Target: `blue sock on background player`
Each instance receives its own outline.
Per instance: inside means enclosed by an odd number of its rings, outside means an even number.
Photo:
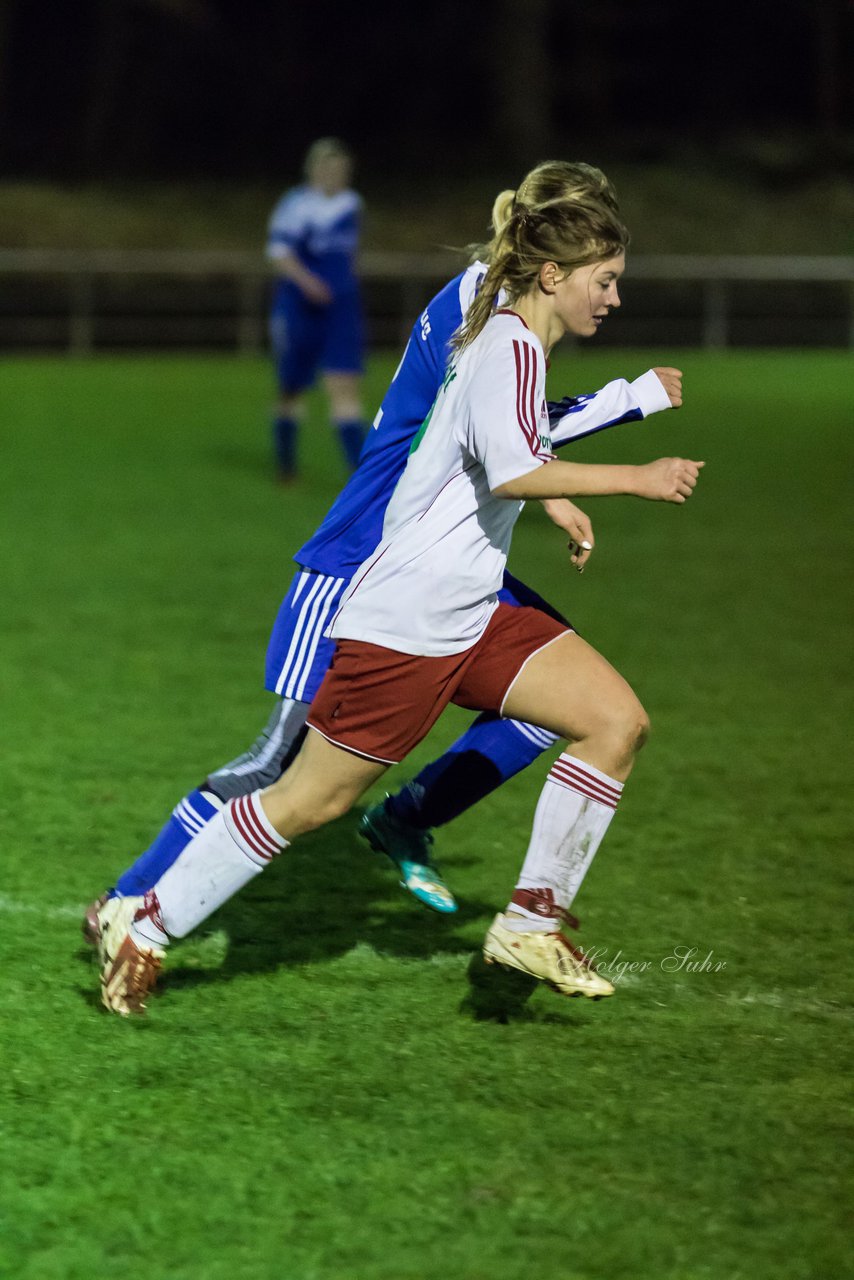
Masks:
[[[295,418],[283,416],[277,416],[273,421],[273,440],[274,452],[279,470],[284,475],[293,475],[296,471],[296,445],[298,424]]]
[[[130,896],[142,895],[153,887],[190,841],[215,815],[222,807],[222,802],[213,793],[196,789],[178,803],[169,819],[147,850],[122,874],[111,895]]]
[[[366,426],[361,420],[355,419],[337,421],[336,425],[343,450],[349,466],[354,471],[358,463],[366,432]]]
[[[545,750],[557,741],[557,736],[545,730],[485,712],[440,758],[428,765],[397,793],[385,800],[387,811],[404,823],[424,829],[440,826],[452,820],[530,764]]]

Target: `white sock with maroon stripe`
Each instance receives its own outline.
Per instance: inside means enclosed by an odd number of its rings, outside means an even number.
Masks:
[[[555,762],[547,778],[536,809],[529,846],[517,886],[507,910],[522,919],[504,918],[505,926],[525,931],[556,931],[564,913],[572,904],[614,814],[624,785],[594,767],[564,752]]]
[[[289,842],[279,835],[267,818],[259,801],[260,790],[229,802],[191,841],[146,897],[146,904],[135,919],[131,932],[139,944],[163,946],[171,938],[184,937],[260,872]]]

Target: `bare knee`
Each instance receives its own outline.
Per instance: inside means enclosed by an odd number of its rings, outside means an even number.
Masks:
[[[642,705],[637,703],[637,713],[632,723],[631,729],[633,754],[637,754],[647,742],[651,729],[649,717]]]
[[[355,755],[326,741],[321,734],[310,732],[294,762],[284,773],[281,778],[263,793],[262,801],[265,812],[280,834],[289,839],[322,826],[344,815],[367,789],[385,771],[385,766]]]
[[[289,840],[317,829],[347,813],[357,798],[342,788],[322,792],[310,787],[301,787],[286,775],[263,792],[263,806],[268,817],[279,833]]]
[[[598,708],[596,713],[585,724],[576,726],[576,732],[569,736],[569,740],[579,744],[583,742],[592,753],[591,759],[597,761],[600,767],[616,776],[629,770],[634,759],[647,740],[650,730],[650,723],[646,712],[638,700],[633,695],[609,703]]]
[[[647,741],[650,730],[650,723],[646,711],[637,699],[627,699],[619,708],[615,708],[608,727],[608,734],[620,759],[631,760],[641,749]]]

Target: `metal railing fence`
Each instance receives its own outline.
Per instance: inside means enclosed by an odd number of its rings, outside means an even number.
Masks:
[[[270,288],[269,270],[261,255],[240,251],[0,250],[0,349],[62,349],[81,356],[102,349],[141,347],[211,347],[255,355],[267,349],[266,315]],[[632,255],[622,291],[632,296],[631,318],[609,335],[609,341],[667,341],[718,349],[733,344],[750,345],[751,324],[761,346],[763,331],[787,345],[854,346],[854,258],[839,256],[744,256]],[[448,253],[416,253],[365,251],[360,264],[372,343],[399,346],[431,294],[462,267],[460,258]]]

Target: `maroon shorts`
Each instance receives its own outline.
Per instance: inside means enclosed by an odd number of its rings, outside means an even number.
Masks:
[[[539,650],[573,628],[531,607],[516,607],[500,602],[483,635],[474,646],[464,652],[442,657],[416,656],[357,640],[339,640],[328,671],[311,706],[307,724],[334,744],[359,755],[388,764],[400,762],[426,735],[448,703],[475,710],[501,712],[508,691],[527,661]]]

